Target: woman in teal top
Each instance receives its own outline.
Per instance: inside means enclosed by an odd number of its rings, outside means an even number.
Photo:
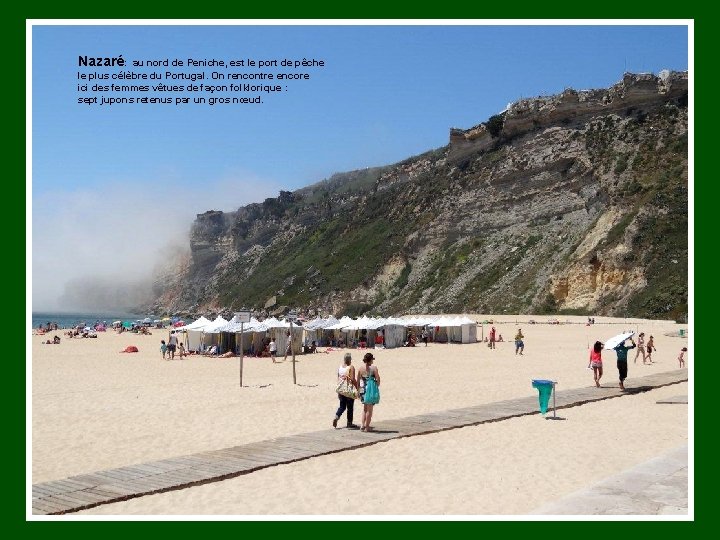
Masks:
[[[361,431],[372,431],[370,425],[372,418],[373,408],[375,404],[379,403],[380,399],[379,387],[380,383],[380,377],[377,367],[373,365],[374,357],[371,353],[366,353],[363,359],[365,365],[359,369],[358,376],[360,383],[360,389],[361,399],[364,407],[362,416]]]

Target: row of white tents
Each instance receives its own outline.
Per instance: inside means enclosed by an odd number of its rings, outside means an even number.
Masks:
[[[473,343],[477,341],[476,322],[466,317],[428,316],[401,318],[375,318],[363,317],[356,319],[344,317],[339,320],[332,316],[327,318],[316,318],[299,325],[295,323],[292,327],[293,350],[297,352],[314,341],[318,346],[337,345],[357,345],[364,342],[368,347],[379,346],[386,348],[402,347],[406,342],[409,330],[413,330],[419,338],[420,329],[426,329],[434,342],[455,343]],[[237,316],[228,321],[221,316],[212,321],[202,316],[196,321],[174,330],[185,333],[188,350],[200,351],[217,344],[220,352],[231,350],[239,351],[241,330],[243,347],[248,352],[260,351],[270,337],[275,339],[278,351],[281,355],[286,349],[292,326],[289,321],[270,318],[260,321],[254,318],[241,325]]]

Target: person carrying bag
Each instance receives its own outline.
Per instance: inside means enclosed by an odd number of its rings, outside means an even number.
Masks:
[[[360,426],[352,423],[353,417],[354,401],[358,396],[357,381],[355,375],[355,369],[351,364],[351,354],[347,352],[344,356],[344,364],[338,368],[337,374],[338,376],[338,383],[336,390],[339,400],[339,405],[332,423],[333,427],[337,427],[338,422],[343,413],[347,410],[347,428],[352,429],[356,429]]]
[[[379,370],[373,365],[374,359],[373,353],[366,353],[363,359],[365,366],[361,369],[359,374],[361,399],[364,407],[362,421],[361,431],[372,431],[370,425],[372,418],[373,407],[380,402],[380,393],[379,389],[380,381]]]

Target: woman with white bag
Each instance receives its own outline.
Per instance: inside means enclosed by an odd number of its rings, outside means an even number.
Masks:
[[[336,389],[340,403],[333,420],[333,427],[337,427],[338,422],[343,413],[347,410],[347,428],[356,429],[360,426],[352,423],[353,417],[354,401],[357,396],[357,380],[355,374],[355,368],[351,364],[351,353],[344,354],[344,364],[338,368],[337,372],[338,380],[338,385]]]

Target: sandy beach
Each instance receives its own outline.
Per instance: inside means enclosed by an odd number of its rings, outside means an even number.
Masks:
[[[387,442],[365,448],[274,467],[231,480],[94,508],[88,514],[212,514],[233,515],[310,514],[388,514],[392,515],[449,514],[491,515],[528,513],[538,506],[688,441],[688,406],[657,406],[659,398],[690,393],[686,383],[564,410],[565,422],[546,422],[538,415]],[[63,339],[60,345],[40,344],[48,336],[32,336],[32,483],[103,469],[231,446],[330,427],[336,406],[335,373],[344,351],[297,356],[298,385],[293,385],[291,361],[273,365],[269,359],[245,358],[244,387],[239,388],[239,360],[197,357],[163,362],[159,349],[160,339],[167,339],[167,330],[153,330],[153,335],[100,333],[98,339]],[[585,326],[582,317],[558,317],[577,324],[527,324],[526,320],[547,321],[548,317],[505,316],[495,325],[506,341],[492,351],[484,344],[440,345],[374,351],[382,379],[382,400],[374,412],[377,421],[537,394],[530,384],[532,378],[557,379],[559,389],[594,386],[588,366],[588,346],[628,328],[655,335],[654,365],[634,364],[631,350],[627,386],[631,387],[635,376],[677,369],[677,353],[689,340],[665,335],[688,327],[667,322],[596,318],[597,325]],[[605,351],[603,385],[618,385],[614,352]],[[350,494],[337,481],[340,474],[353,474],[364,487]],[[519,325],[525,336],[525,355],[516,357],[512,339]],[[118,353],[128,345],[138,346],[139,354]],[[354,365],[360,366],[362,353],[351,349]],[[692,366],[692,350],[686,364]]]

